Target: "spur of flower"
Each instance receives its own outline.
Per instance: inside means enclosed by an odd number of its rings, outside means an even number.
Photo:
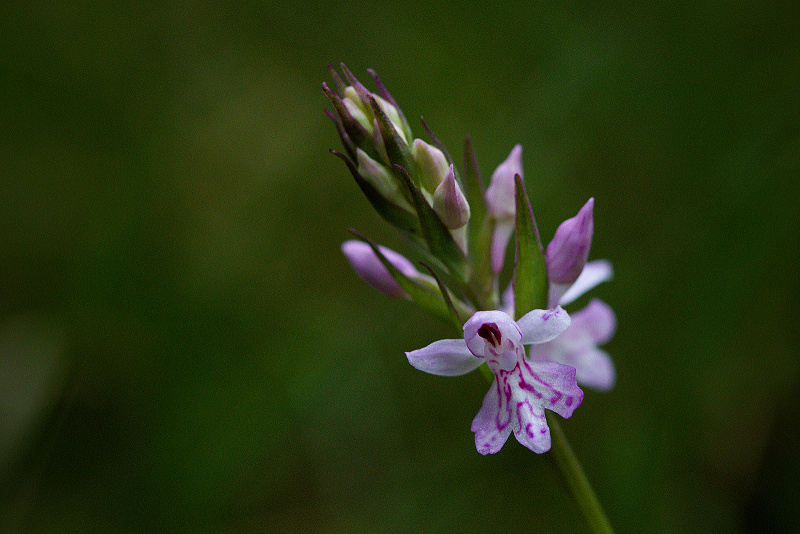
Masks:
[[[498,453],[512,431],[521,444],[538,453],[550,450],[551,438],[544,410],[549,409],[568,419],[583,400],[583,391],[576,385],[575,368],[551,361],[537,361],[527,357],[525,346],[546,343],[555,339],[571,325],[570,316],[560,307],[550,310],[533,310],[516,321],[503,311],[478,311],[463,326],[464,338],[439,340],[424,348],[406,353],[409,363],[417,369],[436,375],[453,376],[465,374],[486,363],[495,378],[472,425],[477,450],[483,454]]]

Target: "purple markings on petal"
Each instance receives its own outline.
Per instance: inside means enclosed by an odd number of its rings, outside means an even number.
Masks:
[[[569,315],[560,306],[552,310],[533,310],[525,315],[516,322],[522,335],[521,340],[524,345],[544,343],[555,338],[568,328],[571,323]]]
[[[577,386],[575,369],[555,362],[530,360],[526,355],[523,344],[540,344],[556,337],[570,325],[570,318],[561,308],[551,310],[534,310],[516,322],[507,314],[497,310],[476,312],[464,325],[464,340],[440,340],[422,350],[407,353],[410,362],[417,368],[437,374],[459,374],[478,362],[486,362],[494,375],[494,381],[472,423],[476,447],[481,454],[493,454],[501,449],[512,431],[521,444],[540,454],[550,449],[551,441],[544,410],[549,409],[568,419],[583,400],[583,391]],[[447,364],[437,361],[441,358],[447,360]]]

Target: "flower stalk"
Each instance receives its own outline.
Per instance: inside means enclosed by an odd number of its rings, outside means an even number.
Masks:
[[[557,419],[547,413],[547,420],[551,429],[553,454],[575,501],[578,506],[590,529],[595,534],[613,534],[613,529],[578,459],[574,453]]]

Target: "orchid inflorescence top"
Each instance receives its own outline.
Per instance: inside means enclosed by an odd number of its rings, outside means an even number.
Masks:
[[[336,126],[345,151],[330,151],[343,160],[363,193],[381,216],[406,236],[423,260],[416,266],[402,254],[376,244],[360,233],[341,248],[359,277],[389,296],[408,299],[464,332],[461,339],[444,339],[405,354],[412,367],[441,376],[463,375],[484,366],[493,382],[472,424],[477,450],[483,454],[498,452],[512,431],[519,442],[539,454],[550,450],[551,442],[545,408],[568,419],[584,399],[579,385],[608,392],[615,384],[615,368],[609,355],[598,347],[613,337],[617,319],[608,304],[593,298],[584,309],[569,314],[562,308],[612,276],[611,264],[605,260],[587,261],[593,236],[593,199],[589,199],[576,215],[562,223],[545,249],[542,245],[523,180],[522,147],[518,144],[492,174],[488,187],[484,187],[469,137],[464,142],[465,173],[461,175],[445,147],[422,120],[430,143],[414,137],[404,114],[377,75],[369,70],[378,92],[370,91],[342,64],[343,77],[329,67],[334,86],[322,85],[336,112],[326,111]],[[499,285],[511,238],[515,237],[513,275],[506,288]]]

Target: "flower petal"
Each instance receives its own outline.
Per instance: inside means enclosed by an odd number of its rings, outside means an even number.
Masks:
[[[598,299],[593,299],[587,307],[571,315],[572,325],[558,337],[547,343],[532,346],[529,352],[529,359],[536,362],[553,361],[575,368],[577,380],[579,384],[601,391],[607,391],[614,387],[616,375],[613,362],[607,353],[597,348],[598,344],[605,343],[613,335],[616,324],[616,319],[610,307]]]
[[[551,310],[533,310],[525,315],[516,322],[522,335],[521,343],[524,345],[544,343],[555,338],[567,329],[571,325],[571,320],[567,312],[559,306]]]
[[[539,362],[526,360],[521,363],[521,375],[518,389],[528,392],[532,400],[537,399],[542,408],[549,409],[568,419],[583,400],[583,392],[577,385],[575,368],[551,361]],[[526,425],[521,420],[521,426]]]
[[[590,347],[579,355],[576,368],[576,375],[577,381],[581,384],[601,392],[605,392],[609,391],[614,387],[616,378],[615,366],[609,354],[604,350],[594,347]]]
[[[396,280],[382,263],[369,244],[356,240],[348,240],[341,245],[341,249],[347,258],[352,267],[359,277],[380,291],[392,297],[403,297],[405,293]],[[411,277],[420,274],[409,260],[398,253],[385,247],[378,247],[382,254],[400,271],[407,276]]]
[[[500,220],[496,222],[491,245],[491,263],[492,271],[496,274],[500,273],[503,267],[507,249],[510,238],[515,228],[514,219],[508,220]]]
[[[579,311],[572,314],[572,329],[576,329],[581,330],[587,333],[597,345],[601,345],[609,341],[613,336],[616,330],[616,317],[610,306],[601,300],[595,298],[590,301],[586,307]]]
[[[462,339],[443,339],[435,342],[424,348],[405,353],[410,364],[414,367],[422,371],[441,376],[459,376],[470,372],[478,368],[485,361],[473,355],[467,347],[466,342]]]
[[[515,175],[523,176],[522,161],[522,146],[517,144],[512,150],[506,160],[499,165],[492,175],[490,183],[485,193],[485,197],[490,214],[497,220],[509,219],[513,222],[516,213],[515,192]]]
[[[497,453],[506,442],[512,430],[512,414],[508,408],[508,402],[503,402],[503,397],[510,398],[510,391],[501,391],[500,384],[496,378],[484,398],[482,406],[472,423],[471,429],[475,434],[475,440],[477,451],[484,455]]]
[[[609,260],[595,260],[587,263],[577,280],[565,291],[557,302],[562,305],[566,305],[572,302],[589,290],[603,282],[610,280],[613,276],[613,269]],[[551,300],[553,296],[555,284],[551,284]]]
[[[551,438],[544,412],[544,408],[539,403],[532,403],[526,398],[517,402],[516,407],[517,413],[517,417],[520,422],[520,426],[514,431],[516,439],[524,446],[539,454],[546,452],[551,448]]]

